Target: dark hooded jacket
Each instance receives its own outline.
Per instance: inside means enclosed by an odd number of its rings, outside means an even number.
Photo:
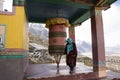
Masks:
[[[67,52],[67,47],[68,43],[67,43],[65,48],[66,60],[66,64],[71,67],[75,67],[76,65],[77,52],[76,44],[73,42],[72,41],[73,46],[73,50],[68,53]]]

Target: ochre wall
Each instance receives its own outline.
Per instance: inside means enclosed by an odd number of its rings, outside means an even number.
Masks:
[[[18,6],[20,7],[16,6],[15,9],[15,14],[11,15],[1,15],[0,13],[0,24],[5,24],[6,26],[6,39],[5,43],[6,41],[5,46],[7,48],[20,48],[28,50],[28,34],[27,31],[28,31],[27,27],[28,29],[27,24],[26,17],[25,13],[24,8],[23,6]]]

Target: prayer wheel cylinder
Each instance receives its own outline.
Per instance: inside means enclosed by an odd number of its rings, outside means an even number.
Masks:
[[[64,54],[65,47],[66,33],[66,26],[63,24],[55,24],[54,26],[53,24],[51,28],[49,28],[49,53],[52,54]]]
[[[67,19],[61,18],[51,18],[53,19],[48,19],[46,22],[46,27],[49,28],[49,49],[48,47],[49,51],[49,54],[54,55],[60,55],[64,54],[65,47],[66,33],[66,27],[69,27],[70,25]]]

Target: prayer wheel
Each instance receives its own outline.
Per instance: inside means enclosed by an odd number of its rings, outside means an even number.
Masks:
[[[66,33],[66,26],[63,24],[55,24],[54,26],[53,24],[51,28],[49,28],[49,53],[54,55],[55,54],[61,54],[62,55],[64,53],[65,47]]]
[[[53,19],[48,19],[46,22],[46,27],[49,28],[49,52],[51,55],[58,54],[62,54],[60,55],[64,54],[65,45],[66,35],[66,27],[69,27],[70,26],[68,20],[63,18],[51,18]]]
[[[48,19],[46,22],[46,27],[49,28],[49,49],[48,47],[49,51],[49,54],[54,56],[58,65],[59,65],[59,62],[61,57],[64,53],[65,47],[66,33],[66,27],[69,27],[70,25],[67,19],[61,18],[51,18],[53,19]]]

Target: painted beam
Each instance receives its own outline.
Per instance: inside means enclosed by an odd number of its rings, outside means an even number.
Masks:
[[[57,0],[57,1],[56,0],[36,0],[40,2],[44,2],[44,3],[46,2],[46,3],[52,3],[52,4],[61,4],[61,5],[72,6],[77,8],[90,9],[90,7],[91,5],[86,5],[86,4],[80,3],[80,2],[78,3],[78,2],[73,2],[68,0]],[[27,1],[27,0],[26,0]],[[29,0],[28,1],[29,1]]]
[[[110,5],[116,1],[118,0],[98,0],[95,5],[96,6],[103,7],[107,5]]]
[[[9,58],[24,58],[26,56],[20,55],[0,55],[0,58],[6,58],[4,59]]]
[[[89,0],[67,0],[70,1],[75,2],[89,6],[94,6],[94,3]]]
[[[73,41],[74,43],[75,41],[75,28],[76,27],[73,26],[69,27],[69,36]]]
[[[70,23],[73,24],[80,24],[87,20],[88,18],[89,20],[90,15],[90,11],[87,11],[87,12],[75,20]]]

